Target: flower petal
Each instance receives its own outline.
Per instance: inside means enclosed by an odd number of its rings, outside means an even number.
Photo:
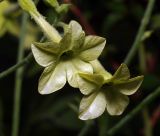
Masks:
[[[105,95],[101,92],[95,92],[88,96],[84,96],[81,101],[80,104],[79,113],[79,117],[81,120],[85,120],[92,119],[99,117],[105,110],[106,104],[106,100]]]
[[[97,85],[101,86],[103,84],[104,80],[103,76],[99,74],[93,74],[80,72],[79,73],[80,76],[88,81],[89,81]]]
[[[104,89],[106,96],[107,106],[107,110],[110,115],[121,115],[129,103],[129,98],[126,96],[122,94],[116,90],[115,91],[112,87],[108,87],[105,91]]]
[[[117,71],[115,73],[112,78],[112,80],[126,80],[130,78],[130,73],[128,68],[126,64],[121,64]]]
[[[82,48],[83,51],[81,52],[79,56],[80,56],[81,59],[87,61],[91,61],[97,59],[100,55],[104,47],[106,42],[105,38],[104,38],[97,36],[86,36],[84,44]]]
[[[65,69],[63,65],[63,63],[58,64],[55,68],[55,66],[50,66],[46,68],[45,69],[41,76],[39,80],[39,84],[38,89],[40,94],[49,94],[58,90],[62,88],[63,88],[64,84],[65,86],[66,80],[66,74]]]
[[[79,87],[78,86],[77,79],[77,74],[76,74],[78,71],[72,63],[73,62],[68,61],[70,62],[66,62],[65,68],[66,67],[67,80],[69,84],[69,85],[75,88]]]
[[[138,89],[140,86],[142,82],[144,77],[142,76],[137,76],[137,77],[129,79],[130,80],[120,82],[113,86],[115,87],[123,94],[127,95],[131,95],[135,93]]]
[[[71,40],[72,40],[71,37],[71,32],[69,29],[67,32],[63,37],[60,42],[60,52],[63,53],[67,51],[72,49]]]
[[[57,56],[54,54],[45,50],[40,47],[36,46],[33,44],[32,43],[31,48],[35,59],[38,64],[44,67],[49,66],[51,64],[52,64],[56,63],[57,59]]]
[[[69,24],[69,28],[71,31],[72,42],[71,46],[72,44],[72,49],[75,50],[79,49],[83,44],[84,43],[85,35],[84,31],[82,29],[81,25],[77,22],[72,20],[72,22],[71,20]]]
[[[83,43],[85,38],[85,34],[84,31],[83,31],[81,26],[75,21],[71,21],[68,26],[68,29],[66,29],[67,31],[66,30],[65,34],[60,42],[61,53],[63,53],[69,50],[73,50],[74,52],[78,52],[79,54],[79,50],[76,50],[80,48]]]
[[[91,65],[91,64],[81,60],[81,59],[76,58],[71,60],[73,65],[74,65],[77,70],[78,68],[79,73],[80,72],[93,73],[93,69]]]
[[[104,78],[106,80],[110,79],[112,76],[109,72],[105,70],[105,69],[100,62],[96,59],[97,60],[91,61],[90,62],[93,67],[94,73],[97,74],[101,74]]]
[[[65,62],[65,64],[67,76],[68,83],[73,87],[77,88],[78,86],[77,80],[79,75],[76,73],[81,72],[85,72],[92,73],[93,71],[92,66],[90,64],[83,61],[79,59],[73,59],[70,61]]]
[[[59,53],[60,47],[57,43],[49,42],[42,43],[38,42],[36,42],[32,43],[38,48],[44,51],[55,54]]]
[[[88,95],[93,92],[95,92],[98,88],[99,90],[99,85],[96,84],[87,80],[84,78],[82,78],[78,73],[77,79],[78,85],[80,90],[82,94],[87,95]]]

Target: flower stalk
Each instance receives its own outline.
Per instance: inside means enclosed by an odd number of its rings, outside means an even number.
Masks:
[[[58,31],[44,19],[44,18],[38,11],[33,1],[31,0],[19,0],[19,4],[21,7],[23,9],[29,13],[33,18],[37,24],[38,24],[49,39],[54,42],[59,43],[61,39],[61,37]]]
[[[18,136],[19,127],[20,115],[20,107],[21,101],[20,103],[21,97],[22,82],[23,76],[23,67],[21,68],[19,68],[16,73],[15,82],[15,87],[14,91],[15,89],[14,96],[14,102],[12,124],[12,134],[10,135],[14,136]],[[24,53],[24,42],[23,44],[26,32],[26,25],[28,17],[28,16],[25,12],[22,17],[22,18],[21,35],[19,43],[19,47],[18,51],[17,62],[20,62],[22,60]]]
[[[124,61],[125,64],[129,65],[131,62],[131,61],[136,53],[136,52],[138,48],[138,47],[141,43],[142,38],[145,32],[145,30],[150,20],[151,15],[155,1],[156,0],[149,0],[144,16],[141,21],[141,24],[137,33],[136,37],[132,46],[126,57]]]

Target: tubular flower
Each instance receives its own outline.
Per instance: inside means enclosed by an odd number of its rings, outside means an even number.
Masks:
[[[98,67],[97,62],[96,64],[97,66],[95,70],[100,70],[100,73],[91,74],[89,73],[79,73],[79,74],[81,78],[79,78],[79,85],[80,89],[83,94],[89,94],[85,96],[84,96],[81,101],[79,111],[79,118],[83,120],[93,119],[99,117],[105,110],[106,109],[110,115],[121,115],[127,106],[129,102],[129,99],[127,95],[131,95],[135,93],[137,91],[141,84],[143,80],[143,76],[139,76],[132,78],[130,78],[130,73],[126,65],[125,64],[121,64],[121,65],[118,69],[113,76],[106,71],[106,73],[105,73],[103,68]]]
[[[64,36],[61,39],[59,43],[55,42],[37,43],[32,44],[31,48],[34,56],[37,63],[45,68],[40,78],[39,82],[38,89],[41,94],[48,94],[56,91],[60,89],[65,85],[66,81],[73,87],[77,88],[78,87],[77,78],[79,77],[78,72],[84,72],[93,73],[93,68],[91,64],[88,62],[97,59],[101,53],[105,45],[105,39],[101,37],[97,36],[91,36],[93,35],[86,36],[80,25],[75,21],[71,21],[65,30]]]
[[[65,25],[64,30],[64,35],[62,38],[61,36],[57,30],[47,22],[44,18],[38,11],[33,1],[31,0],[18,0],[21,7],[23,9],[29,13],[35,21],[40,27],[50,42],[40,43],[36,43],[32,44],[31,48],[34,56],[37,63],[45,68],[39,80],[39,82],[38,89],[41,94],[48,94],[56,91],[62,88],[66,84],[66,80],[73,87],[77,88],[78,86],[77,80],[78,74],[75,73],[79,72],[84,72],[93,73],[93,68],[89,61],[92,61],[98,58],[102,51],[104,47],[106,42],[104,38],[97,36],[85,36],[85,34],[80,25],[75,21],[70,21],[69,25]]]

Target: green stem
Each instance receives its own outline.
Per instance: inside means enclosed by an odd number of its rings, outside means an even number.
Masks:
[[[108,135],[112,135],[116,134],[117,131],[118,133],[118,129],[119,130],[129,121],[137,114],[145,107],[149,104],[155,99],[159,96],[160,96],[160,85],[157,89],[148,96],[135,108],[127,115],[122,119],[121,119],[119,123],[118,123],[112,128],[108,131]]]
[[[21,90],[22,83],[23,73],[23,68],[19,68],[18,70],[17,68],[15,80],[15,84],[14,101],[13,113],[12,128],[12,134],[10,135],[14,136],[18,136],[19,127],[20,113],[20,106]],[[25,12],[24,14],[23,12],[22,21],[20,36],[19,47],[18,51],[17,62],[20,62],[22,60],[24,53],[24,41],[26,33],[26,27],[28,16]]]
[[[146,67],[146,55],[144,45],[142,42],[140,46],[139,47],[139,51],[138,49],[139,53],[139,63],[140,71],[144,74],[147,72]]]
[[[28,63],[31,59],[32,57],[33,59],[33,56],[31,52],[26,58],[19,62],[15,65],[9,68],[1,73],[0,74],[0,79],[1,79],[7,76],[19,68],[23,66]]]
[[[28,53],[30,54],[25,58],[19,62],[15,65],[9,68],[1,73],[0,74],[0,79],[1,79],[7,76],[19,68],[25,65],[30,62],[30,61],[33,57],[32,53]],[[43,36],[40,40],[40,42],[43,42],[45,40],[45,36]]]
[[[144,16],[141,22],[141,24],[136,37],[134,42],[124,61],[125,64],[129,65],[131,62],[131,61],[135,54],[138,48],[138,47],[141,42],[142,36],[143,36],[148,23],[149,23],[150,18],[152,10],[153,10],[153,5],[154,7],[155,0],[149,0],[146,11],[145,12]]]
[[[145,107],[142,112],[144,121],[144,132],[145,136],[152,136],[152,126],[149,118],[148,109],[146,105],[146,109]],[[139,47],[139,51],[138,49],[139,53],[139,61],[140,71],[145,74],[147,72],[146,69],[146,57],[145,48],[143,43],[142,42],[140,46]]]

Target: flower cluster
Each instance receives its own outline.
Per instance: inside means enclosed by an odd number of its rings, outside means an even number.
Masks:
[[[93,119],[99,117],[106,109],[110,115],[118,115],[122,114],[129,102],[127,95],[131,95],[137,91],[141,84],[143,80],[143,76],[133,77],[135,78],[130,78],[130,74],[128,69],[126,65],[122,64],[115,73],[116,74],[112,75],[106,71],[97,59],[100,55],[104,47],[106,42],[105,38],[91,35],[87,36],[78,22],[72,21],[67,25],[65,27],[63,36],[59,34],[59,32],[47,22],[37,10],[34,4],[31,0],[19,0],[20,6],[30,14],[41,28],[46,35],[48,39],[48,41],[41,43],[36,42],[32,44],[31,48],[35,59],[37,63],[45,68],[39,80],[38,90],[42,94],[49,94],[56,91],[62,89],[67,81],[71,87],[78,88],[84,96],[81,101],[79,111],[79,118],[83,120]]]

